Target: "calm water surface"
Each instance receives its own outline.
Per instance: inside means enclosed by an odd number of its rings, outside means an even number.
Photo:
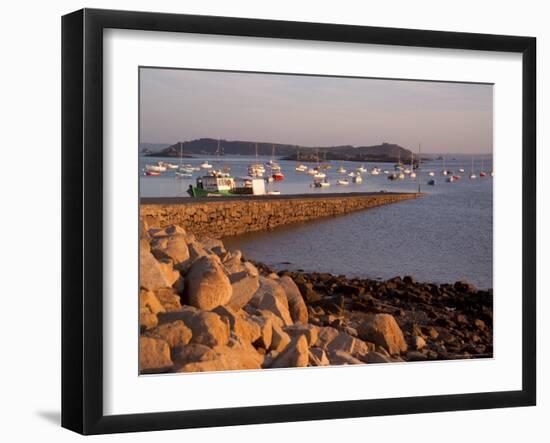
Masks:
[[[398,275],[413,275],[419,280],[439,283],[466,280],[482,288],[492,287],[493,178],[489,177],[469,181],[468,176],[471,166],[471,157],[456,156],[454,160],[447,159],[445,167],[458,173],[458,168],[464,168],[466,172],[461,180],[448,184],[440,172],[443,168],[442,160],[424,163],[417,180],[391,181],[383,174],[377,176],[363,175],[364,182],[360,185],[338,186],[334,183],[340,176],[335,169],[341,165],[352,171],[360,165],[354,162],[331,162],[333,168],[326,173],[332,184],[328,189],[311,188],[312,177],[294,172],[295,162],[279,162],[286,176],[284,181],[269,186],[284,194],[305,193],[327,193],[361,191],[416,191],[420,182],[422,192],[428,193],[425,197],[332,218],[278,228],[272,231],[254,233],[223,239],[228,247],[241,249],[247,258],[257,260],[279,269],[302,269],[307,272],[327,272],[344,275],[386,279]],[[160,177],[140,177],[140,191],[142,196],[185,196],[186,188],[195,180],[176,180],[169,173]],[[208,160],[217,167],[222,164],[230,166],[234,176],[245,175],[247,166],[254,158],[225,156],[218,164],[213,157]],[[429,170],[436,171],[436,186],[427,186]],[[489,173],[492,168],[490,157],[484,156],[484,170]],[[478,176],[482,158],[476,155],[474,169]],[[185,163],[200,164],[204,159],[184,159]],[[153,158],[141,158],[140,169],[148,162],[157,160]],[[378,164],[381,169],[393,169],[391,164]],[[375,163],[364,163],[369,170]]]

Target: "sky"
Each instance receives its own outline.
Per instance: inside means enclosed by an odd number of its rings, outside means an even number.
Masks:
[[[234,140],[260,141],[307,146],[333,146],[342,145],[365,146],[389,142],[417,151],[419,142],[424,153],[492,153],[493,133],[493,85],[476,84],[294,75],[150,68],[140,68],[140,142],[155,143],[172,143],[206,137]]]

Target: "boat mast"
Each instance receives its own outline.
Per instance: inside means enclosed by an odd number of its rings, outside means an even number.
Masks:
[[[421,145],[419,142],[418,149],[418,163],[417,172],[418,170],[416,177],[417,178],[418,192],[419,194],[421,191],[420,186],[420,182],[421,164]]]

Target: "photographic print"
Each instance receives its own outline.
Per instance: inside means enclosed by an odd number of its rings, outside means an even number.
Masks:
[[[139,374],[179,373],[401,363],[476,359],[493,357],[493,84],[411,80],[139,67],[139,163],[136,167],[140,194],[139,223],[140,266],[139,315]]]

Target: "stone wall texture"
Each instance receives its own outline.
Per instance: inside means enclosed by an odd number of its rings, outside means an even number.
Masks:
[[[172,224],[178,224],[198,236],[207,236],[217,238],[242,234],[247,232],[272,229],[278,226],[307,221],[319,218],[333,216],[397,202],[418,197],[421,194],[409,193],[371,193],[367,194],[340,194],[303,196],[230,197],[220,197],[220,199],[181,199],[177,202],[172,199],[145,199],[140,206],[140,214],[150,225],[163,227]]]

